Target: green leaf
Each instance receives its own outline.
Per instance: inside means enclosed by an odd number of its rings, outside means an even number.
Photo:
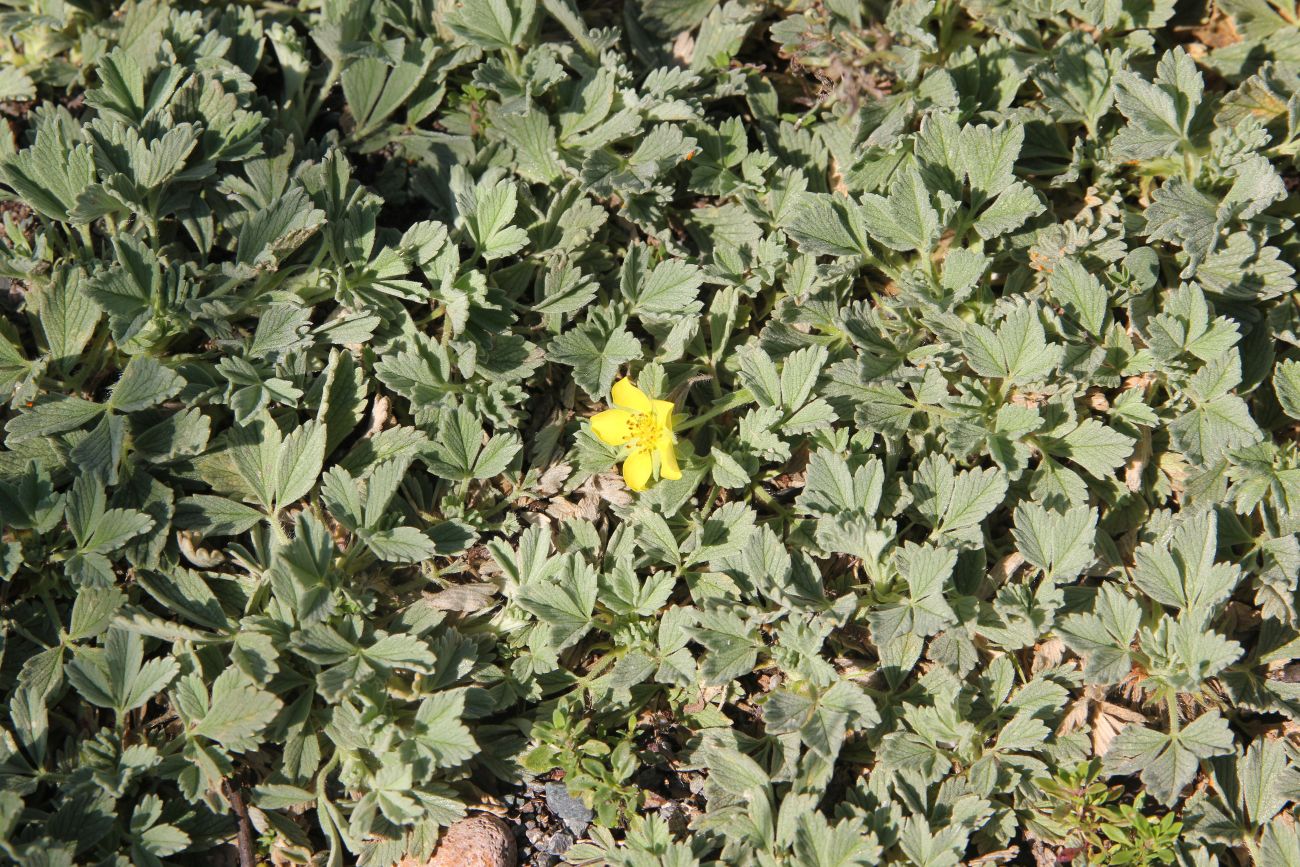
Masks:
[[[92,704],[114,710],[119,716],[142,706],[176,677],[181,669],[175,659],[163,658],[143,661],[143,640],[137,633],[114,627],[107,632],[102,648],[75,648],[73,659],[64,667],[68,680],[81,696]]]
[[[498,114],[493,121],[494,126],[514,148],[518,173],[529,180],[541,183],[553,183],[563,176],[563,167],[558,158],[557,135],[546,113],[534,110],[519,114]]]
[[[1162,312],[1152,317],[1147,326],[1148,342],[1158,358],[1168,361],[1176,360],[1185,352],[1207,362],[1221,359],[1240,339],[1237,324],[1223,316],[1210,320],[1211,311],[1203,293],[1193,285],[1173,291],[1165,302]]]
[[[362,139],[376,130],[405,103],[424,79],[433,56],[432,44],[411,43],[402,59],[393,64],[386,59],[365,56],[357,59],[344,68],[341,79],[344,95],[355,123],[350,136],[356,140]]]
[[[256,271],[273,271],[323,226],[326,213],[312,205],[306,192],[301,187],[293,187],[273,203],[252,215],[240,228],[237,241],[237,262],[251,267]]]
[[[1295,419],[1300,419],[1300,361],[1292,360],[1286,360],[1279,363],[1274,369],[1272,381],[1277,398],[1284,411],[1291,417]]]
[[[351,434],[361,420],[366,402],[367,378],[350,353],[332,350],[324,372],[321,377],[321,398],[316,418],[317,423],[323,425],[326,431],[325,454],[329,455]]]
[[[532,614],[548,626],[547,643],[556,653],[576,643],[589,630],[596,600],[597,575],[589,566],[571,555],[563,558],[563,566],[552,582],[533,582],[520,589],[516,600],[520,607]]]
[[[1259,864],[1263,867],[1300,867],[1300,840],[1287,819],[1279,817],[1275,819],[1264,828],[1259,845]]]
[[[940,455],[931,454],[922,461],[913,478],[911,485],[913,504],[924,524],[932,528],[935,533],[950,533],[959,538],[971,540],[978,538],[978,524],[1002,501],[1007,489],[1007,480],[1004,474],[995,469],[974,469],[955,474],[952,465]]]
[[[1229,563],[1215,563],[1218,536],[1217,519],[1213,511],[1206,511],[1181,521],[1168,539],[1139,546],[1134,553],[1133,580],[1142,591],[1161,604],[1208,615],[1209,611],[1227,599],[1241,577],[1239,567]]]
[[[117,588],[82,588],[77,594],[72,610],[68,631],[68,641],[79,641],[98,636],[108,629],[115,614],[125,603],[127,597]]]
[[[710,782],[716,784],[720,790],[733,796],[747,798],[756,793],[761,792],[769,786],[769,777],[762,767],[749,756],[736,750],[718,747],[706,751],[705,762],[708,768]]]
[[[1166,805],[1173,806],[1184,788],[1191,782],[1197,771],[1200,760],[1231,752],[1233,747],[1233,737],[1226,722],[1216,710],[1199,717],[1175,733],[1165,733],[1135,725],[1126,727],[1115,740],[1105,758],[1106,767],[1113,773],[1127,774],[1138,773],[1149,792]]]
[[[531,22],[536,8],[535,0],[467,0],[460,3],[447,18],[447,22],[458,35],[485,49],[496,50],[511,50],[520,45]]]
[[[697,300],[698,291],[703,282],[703,274],[698,267],[676,259],[670,259],[659,263],[643,280],[640,289],[632,300],[633,310],[639,313],[664,314],[687,314],[699,308]]]
[[[1015,509],[1015,528],[1013,532],[1017,549],[1027,562],[1042,570],[1047,580],[1058,581],[1073,578],[1093,560],[1098,516],[1095,509],[1076,507],[1068,509],[1064,514],[1052,512],[1037,504],[1023,503]]]
[[[404,397],[417,407],[438,403],[448,397],[453,390],[453,366],[447,350],[436,342],[417,338],[412,348],[395,353],[386,354],[373,368],[377,379],[391,390]]]
[[[503,179],[490,184],[481,184],[474,190],[466,208],[465,223],[470,236],[475,243],[477,252],[487,261],[503,258],[520,250],[528,240],[526,231],[511,224],[518,206],[517,191],[513,184]],[[504,0],[489,0],[487,5],[501,4]]]
[[[363,535],[365,543],[379,558],[388,562],[401,563],[415,563],[432,558],[438,552],[435,544],[424,534],[412,527],[398,527],[393,529],[368,532]]]
[[[1122,71],[1117,77],[1116,101],[1119,109],[1128,120],[1128,124],[1115,138],[1113,145],[1117,158],[1139,160],[1171,155],[1190,144],[1194,118],[1204,90],[1202,78],[1194,63],[1181,47],[1164,54],[1157,65],[1157,75],[1154,83],[1148,82],[1132,71]]]
[[[693,638],[708,650],[701,664],[701,676],[706,684],[720,685],[725,684],[751,671],[757,659],[757,651],[761,644],[752,628],[731,611],[701,611],[697,626],[692,631]]]
[[[41,326],[51,358],[57,364],[70,367],[76,362],[89,341],[103,313],[87,293],[85,279],[81,270],[60,270],[41,296],[39,305]]]
[[[271,693],[256,686],[237,668],[232,667],[227,669],[213,681],[209,700],[191,729],[191,734],[213,740],[231,752],[251,752],[260,746],[259,736],[282,708],[282,701]],[[206,695],[206,687],[199,686],[200,690]]]
[[[794,212],[790,222],[785,228],[790,237],[796,241],[802,251],[815,255],[852,256],[868,256],[867,231],[861,220],[859,208],[842,197],[825,194],[804,194]]]
[[[962,336],[969,365],[978,375],[1003,379],[1013,384],[1022,384],[1042,380],[1055,369],[1061,357],[1061,347],[1047,344],[1045,333],[1036,309],[1027,305],[1020,305],[1000,324],[996,332],[982,325],[970,324]]]
[[[861,223],[865,229],[865,235],[891,249],[903,252],[914,250],[926,252],[932,249],[939,233],[939,217],[930,200],[929,194],[916,166],[910,166],[897,174],[891,185],[888,199],[875,194],[868,194],[863,197],[859,210]]]
[[[1134,439],[1115,430],[1096,419],[1088,418],[1063,437],[1048,446],[1050,452],[1058,457],[1068,459],[1096,478],[1106,478],[1132,454]]]
[[[427,448],[425,459],[434,473],[444,478],[455,480],[492,478],[505,471],[522,446],[514,434],[496,434],[484,440],[483,426],[473,413],[462,408],[445,417],[437,438]]]
[[[1066,646],[1085,658],[1084,675],[1088,682],[1105,684],[1116,683],[1128,676],[1131,670],[1130,646],[1137,633],[1141,617],[1140,607],[1112,583],[1107,583],[1097,592],[1092,613],[1070,615],[1056,629]]]
[[[882,648],[895,646],[899,640],[911,635],[927,637],[956,622],[957,617],[944,598],[945,585],[951,575],[957,559],[956,552],[950,549],[916,545],[908,542],[898,554],[900,569],[907,582],[909,594],[901,601],[887,605],[867,615],[874,641]]]
[[[935,528],[940,532],[952,532],[974,526],[984,519],[1001,501],[1006,492],[1007,484],[1004,474],[990,468],[964,471],[956,475],[951,488],[950,498],[939,525]]]
[[[1046,208],[1039,196],[1032,188],[1021,182],[1017,182],[1005,190],[986,208],[981,212],[972,225],[979,237],[986,240],[1007,234],[1017,229],[1028,220],[1042,213]]]
[[[52,396],[37,403],[32,407],[10,419],[6,427],[8,435],[7,442],[12,446],[34,437],[42,437],[79,428],[100,417],[106,407],[77,397]]]
[[[144,356],[135,356],[128,363],[111,392],[107,405],[115,411],[128,413],[146,409],[174,397],[184,385],[184,379],[155,360]]]
[[[1186,391],[1194,406],[1169,424],[1169,431],[1172,442],[1193,464],[1205,465],[1220,459],[1232,450],[1255,443],[1260,439],[1261,433],[1243,399],[1229,391],[1241,381],[1241,361],[1235,352],[1226,357],[1219,357],[1209,362],[1190,379]]]
[[[416,713],[415,720],[419,752],[429,756],[436,768],[451,768],[462,764],[474,757],[480,748],[469,729],[462,721],[464,710],[464,692],[443,692],[424,699]]]
[[[73,222],[70,212],[95,180],[94,162],[90,148],[80,141],[82,131],[65,108],[53,110],[36,114],[35,141],[31,146],[0,162],[0,180],[19,194],[22,200],[48,218],[66,223]]]
[[[822,449],[814,453],[809,460],[805,487],[798,501],[800,508],[814,514],[859,513],[869,517],[877,512],[883,493],[885,470],[880,461],[874,458],[851,474],[847,462],[835,453]]]
[[[814,691],[810,694],[783,689],[771,692],[763,706],[766,731],[771,734],[798,732],[802,742],[819,755],[832,762],[837,758],[846,736],[852,728],[879,723],[880,719],[871,700],[856,686],[848,681],[839,681],[827,691]]]
[[[310,309],[293,304],[273,304],[268,306],[258,320],[256,328],[247,348],[247,354],[254,358],[264,358],[274,353],[284,353],[292,349],[302,347],[310,343],[305,334],[310,324]]]
[[[20,69],[13,67],[6,67],[0,71],[0,100],[12,101],[10,100],[25,101],[34,100],[36,96],[36,86],[30,77]]]
[[[258,510],[227,498],[211,495],[192,495],[177,502],[176,523],[178,527],[196,530],[203,535],[237,535],[254,526],[266,516]]]
[[[1095,131],[1099,120],[1109,111],[1114,99],[1114,79],[1122,64],[1123,49],[1102,50],[1094,40],[1077,31],[1071,31],[1055,43],[1045,64],[1035,69],[1034,80],[1043,94],[1044,101],[1059,123],[1083,123],[1091,131]]]
[[[263,810],[277,810],[300,806],[304,806],[315,802],[317,796],[315,792],[294,785],[265,783],[254,788],[254,803]]]
[[[379,632],[380,638],[361,653],[367,661],[378,663],[381,669],[401,668],[419,672],[429,672],[434,664],[435,658],[425,642],[414,635],[404,634],[384,634]]]
[[[1064,259],[1057,263],[1048,281],[1051,293],[1088,332],[1097,337],[1101,336],[1109,304],[1109,296],[1098,278],[1073,259]]]
[[[573,368],[573,380],[594,400],[601,400],[607,394],[622,365],[643,355],[641,344],[621,323],[615,324],[593,317],[579,327],[557,337],[551,342],[547,353],[550,360]]]
[[[282,508],[304,497],[316,483],[324,464],[326,431],[323,425],[313,421],[298,428],[285,438],[279,450],[274,501],[278,509]]]
[[[1194,610],[1177,618],[1162,618],[1154,629],[1143,629],[1140,639],[1151,686],[1179,692],[1200,692],[1208,680],[1221,674],[1226,667],[1241,657],[1242,649],[1238,643],[1228,640],[1212,629],[1207,629],[1205,612]]]

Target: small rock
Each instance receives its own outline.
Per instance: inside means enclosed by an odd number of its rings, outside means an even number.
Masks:
[[[556,817],[560,818],[573,834],[577,837],[583,836],[594,814],[592,810],[570,795],[566,787],[561,783],[548,783],[545,788],[545,795],[547,807]]]
[[[660,815],[674,834],[680,834],[685,832],[687,825],[687,817],[680,803],[676,801],[667,801],[659,810]]]
[[[458,821],[445,831],[429,861],[420,864],[412,859],[405,859],[396,867],[517,867],[517,850],[509,825],[491,814],[479,814]]]
[[[560,832],[553,835],[547,842],[544,848],[544,852],[554,855],[563,855],[575,842],[574,838],[565,832]]]

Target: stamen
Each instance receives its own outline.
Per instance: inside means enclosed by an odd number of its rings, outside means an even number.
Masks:
[[[652,415],[644,413],[636,413],[632,419],[630,425],[638,450],[651,451],[657,444],[661,432],[660,427]]]

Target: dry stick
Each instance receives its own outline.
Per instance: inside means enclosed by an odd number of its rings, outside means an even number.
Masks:
[[[238,851],[241,867],[257,867],[257,862],[253,839],[252,826],[240,791],[227,779],[226,784],[227,796],[232,808],[236,814],[239,826],[238,839]]]

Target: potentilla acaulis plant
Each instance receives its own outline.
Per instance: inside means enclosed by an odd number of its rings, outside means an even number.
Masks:
[[[1300,67],[1295,9],[1273,2],[1058,3],[842,0],[451,0],[219,4],[157,0],[118,4],[0,1],[0,861],[26,865],[418,865],[462,863],[463,828],[499,829],[501,865],[852,867],[995,864],[1300,866],[1300,305],[1296,291]]]

